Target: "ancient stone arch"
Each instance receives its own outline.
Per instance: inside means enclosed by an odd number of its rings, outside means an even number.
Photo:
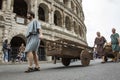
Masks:
[[[74,12],[75,6],[73,2],[72,0],[71,3],[71,7]]]
[[[27,11],[33,11],[35,14],[35,18],[39,18],[38,13],[39,8],[41,9],[40,14],[42,14],[42,20],[46,22],[41,22],[41,25],[45,27],[41,29],[43,29],[44,37],[45,39],[52,40],[56,40],[60,38],[62,38],[75,41],[76,42],[86,44],[86,31],[84,23],[84,15],[81,4],[80,6],[79,4],[78,1],[83,2],[80,0],[64,0],[66,2],[63,2],[63,0],[1,0],[0,1],[3,1],[2,6],[0,5],[2,9],[3,10],[0,10],[2,14],[1,13],[0,20],[1,24],[0,25],[4,25],[5,27],[0,30],[0,38],[7,39],[11,42],[12,46],[17,47],[19,47],[21,42],[15,42],[17,41],[21,41],[26,43],[25,37],[24,37],[27,26],[26,27],[26,17]],[[79,10],[77,11],[80,11],[80,15],[81,17],[78,17],[76,13],[76,7],[78,7]],[[80,32],[78,34],[79,29],[77,28],[79,23],[80,27],[81,26]],[[2,39],[0,43],[0,49],[2,45]],[[80,40],[79,42],[80,38],[84,39],[81,42]],[[46,59],[52,60],[52,59],[47,57]],[[82,36],[84,37],[80,37],[79,34]],[[72,23],[75,21],[75,24]],[[24,22],[25,24],[23,24],[23,20]],[[71,28],[71,31],[67,31],[70,30]],[[66,22],[65,20],[66,17]],[[60,26],[62,27],[57,27]],[[75,32],[76,34],[73,33]],[[45,50],[46,52],[46,47]],[[77,6],[78,4],[79,6]],[[81,18],[81,20],[79,19]],[[41,13],[42,12],[44,13]],[[68,24],[69,23],[71,24]],[[65,36],[67,37],[64,37]],[[43,52],[42,53],[43,55]]]
[[[62,28],[62,16],[60,12],[61,11],[55,10],[54,15],[54,24],[58,26],[61,26]]]
[[[74,30],[75,34],[78,34],[78,27],[77,22],[74,21],[73,23],[74,27]]]
[[[28,6],[25,0],[14,0],[13,10],[14,14],[15,12],[17,16],[26,17],[27,17],[27,14]]]
[[[43,3],[42,2],[39,6],[38,13],[38,19],[43,21],[48,22],[49,20],[49,9],[47,5]]]
[[[79,17],[80,17],[79,14],[80,16],[80,11],[78,7],[76,7],[76,12]]]
[[[82,34],[83,34],[81,26],[79,24],[79,34],[82,38]]]
[[[41,40],[40,45],[38,49],[38,54],[39,60],[43,60],[42,61],[46,60],[46,54],[45,47],[42,46],[45,46],[45,42]]]
[[[13,47],[21,47],[19,46],[23,43],[26,44],[26,39],[24,35],[20,34],[17,35],[14,36],[14,38],[13,36],[10,42],[12,48]]]
[[[71,22],[69,17],[67,15],[65,18],[65,26],[67,30],[71,31]]]
[[[63,0],[63,2],[67,7],[68,5],[68,1],[70,0]]]

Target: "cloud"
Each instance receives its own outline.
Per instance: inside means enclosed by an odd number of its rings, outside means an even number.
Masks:
[[[105,0],[113,4],[119,4],[120,0]]]
[[[120,22],[120,15],[119,17],[120,12],[119,7],[120,9],[120,0],[83,0],[83,8],[85,16],[85,22],[87,29],[87,41],[90,46],[93,46],[94,39],[96,36],[96,32],[99,31],[100,31],[103,36],[105,36],[109,43],[110,40],[111,30],[114,26],[116,28],[118,33],[120,33],[120,28],[119,30]]]

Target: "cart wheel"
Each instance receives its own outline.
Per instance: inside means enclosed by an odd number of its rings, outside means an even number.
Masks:
[[[71,59],[67,58],[62,58],[62,64],[65,66],[69,66]]]
[[[89,66],[90,62],[90,57],[91,59],[90,53],[86,50],[82,50],[81,55],[80,53],[81,64],[84,66]]]

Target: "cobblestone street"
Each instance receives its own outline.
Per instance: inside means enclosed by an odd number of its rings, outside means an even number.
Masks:
[[[51,63],[42,63],[41,66],[41,70],[40,72],[24,73],[24,71],[27,67],[27,65],[25,64],[8,65],[0,65],[0,80],[119,80],[120,78],[119,73],[120,75],[120,63],[109,63],[103,64],[99,63],[102,61],[98,60],[95,60],[91,61],[91,62],[90,66],[86,67],[83,67],[81,66],[79,61],[74,63],[70,63],[72,64],[68,67],[64,67],[61,63],[57,63],[56,65]]]

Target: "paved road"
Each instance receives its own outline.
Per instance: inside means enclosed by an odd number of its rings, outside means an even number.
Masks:
[[[120,63],[110,63],[102,64],[101,65],[100,60],[95,60],[91,62],[90,66],[86,67],[83,67],[81,66],[79,61],[74,63],[70,63],[72,64],[68,67],[64,67],[61,63],[54,64],[50,63],[47,63],[41,64],[41,70],[40,72],[24,73],[24,69],[25,70],[27,66],[26,64],[8,65],[0,65],[0,80],[120,80]]]

